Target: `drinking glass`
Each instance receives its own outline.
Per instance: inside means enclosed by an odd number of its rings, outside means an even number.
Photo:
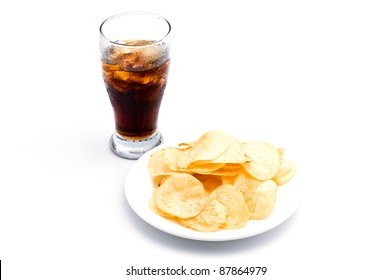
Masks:
[[[103,78],[114,113],[115,130],[110,139],[110,146],[113,152],[119,156],[130,159],[137,159],[145,153],[163,142],[163,138],[158,128],[158,120],[160,107],[167,82],[170,62],[170,39],[171,25],[166,19],[159,15],[143,12],[130,12],[111,16],[100,25],[100,49]]]

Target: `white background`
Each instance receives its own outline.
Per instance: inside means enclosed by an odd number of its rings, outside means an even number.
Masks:
[[[0,106],[0,255],[3,279],[136,279],[126,275],[126,268],[147,266],[158,268],[183,266],[216,269],[220,266],[265,266],[269,269],[265,277],[225,276],[187,278],[200,279],[390,279],[390,166],[390,156],[391,30],[391,4],[387,1],[146,1],[16,1],[0,2],[0,59],[1,63]],[[297,180],[304,189],[300,208],[286,223],[262,235],[238,241],[213,243],[188,240],[162,233],[140,220],[128,205],[124,195],[124,180],[133,162],[116,156],[109,150],[108,141],[114,125],[111,107],[101,78],[98,43],[98,26],[106,18],[116,13],[133,10],[154,12],[165,16],[172,24],[173,43],[171,72],[161,111],[159,126],[168,143],[193,140],[207,130],[218,128],[244,140],[265,140],[286,148],[298,165]],[[153,276],[138,279],[161,279]]]

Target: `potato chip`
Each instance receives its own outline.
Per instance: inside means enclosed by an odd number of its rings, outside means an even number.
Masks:
[[[232,176],[220,176],[223,183],[224,184],[234,185],[234,183],[237,177],[236,175]]]
[[[281,162],[279,169],[277,173],[273,179],[277,184],[279,186],[280,186],[286,183],[292,178],[293,178],[296,172],[296,164],[293,162],[282,157]]]
[[[238,165],[234,168],[226,165],[221,168],[214,171],[197,172],[200,174],[203,174],[221,176],[234,176],[240,173],[243,169],[240,165]]]
[[[164,212],[173,216],[181,218],[188,218],[196,216],[202,211],[205,206],[205,191],[202,183],[193,176],[186,173],[175,173],[167,179],[164,182],[161,186],[155,189],[155,202],[157,207]]]
[[[273,178],[276,174],[278,170],[279,166],[279,155],[277,151],[274,146],[266,142],[260,141],[255,141],[251,142],[246,142],[241,144],[242,148],[247,156],[252,160],[242,164],[245,170],[252,176],[257,179],[262,181],[267,180]]]
[[[278,148],[276,149],[280,159],[283,158],[285,153],[285,149],[283,148]]]
[[[170,175],[166,175],[162,176],[159,176],[153,177],[154,181],[154,186],[159,187],[164,183],[164,181],[170,177]]]
[[[163,217],[170,218],[175,218],[175,216],[169,214],[164,212],[164,211],[161,210],[156,206],[154,194],[149,201],[149,205],[150,209],[156,213],[157,214]]]
[[[211,163],[201,164],[193,163],[184,168],[178,170],[178,171],[191,173],[206,174],[210,174],[215,171],[225,166],[225,164],[223,163]]]
[[[151,156],[148,163],[148,169],[151,176],[154,177],[160,176],[169,175],[173,174],[174,172],[166,163],[165,159],[165,155],[166,149],[160,149],[151,155]]]
[[[245,201],[249,208],[251,220],[257,220],[265,218],[268,216],[274,207],[274,204],[276,196],[277,186],[275,182],[271,180],[261,181],[248,177],[243,174],[239,174],[234,182],[234,186],[242,192]]]
[[[246,175],[244,174],[238,174],[234,179],[232,185],[238,189],[243,194],[247,192],[248,191],[247,180]]]
[[[220,156],[223,152],[227,150],[230,144],[230,141],[227,141],[228,137],[226,133],[217,130],[213,130],[205,133],[194,143],[188,146],[191,147],[186,150],[186,156],[180,163],[180,168],[186,168],[189,164],[200,161],[204,163],[209,162],[215,159]]]
[[[190,148],[194,146],[195,142],[192,142],[188,143],[179,143],[178,146],[180,148],[186,149]]]
[[[217,163],[238,164],[243,163],[247,161],[248,161],[248,159],[245,154],[241,147],[240,142],[236,139],[224,133],[225,134],[221,134],[224,136],[224,140],[228,145],[228,147],[221,155],[214,159],[209,162],[211,163]]]
[[[211,199],[216,199],[224,205],[228,210],[227,218],[226,222],[222,226],[222,228],[229,229],[235,229],[243,227],[247,224],[250,215],[248,207],[241,192],[238,189],[231,185],[221,185],[213,191],[210,195]]]
[[[149,204],[150,208],[159,215],[177,221],[182,225],[190,229],[202,232],[211,232],[223,229],[236,229],[244,227],[249,220],[257,220],[267,218],[274,208],[277,192],[277,187],[288,182],[296,173],[296,164],[285,158],[283,147],[276,149],[273,145],[262,141],[242,142],[219,130],[205,132],[197,141],[181,143],[176,147],[167,147],[157,151],[151,155],[148,165],[149,172],[156,187]]]
[[[184,226],[200,232],[211,232],[219,230],[226,221],[227,220],[228,210],[226,206],[217,200],[210,197],[209,196],[206,200],[205,208],[201,212],[201,213],[196,216],[192,218],[186,219],[180,219],[179,222]]]
[[[258,187],[254,189],[251,189],[244,194],[244,198],[249,209],[250,213],[250,218],[248,219],[255,220],[264,219],[270,214],[274,207],[276,196],[277,189],[277,185],[274,181],[270,180],[265,181],[260,183]]]
[[[221,176],[211,175],[197,174],[192,175],[199,180],[203,185],[206,192],[209,193],[211,192],[219,186],[223,184],[223,182]]]
[[[163,150],[165,150],[163,159],[166,164],[171,170],[176,171],[180,169],[179,162],[181,159],[181,158],[185,157],[186,151],[186,149],[182,149],[174,147],[167,147]]]

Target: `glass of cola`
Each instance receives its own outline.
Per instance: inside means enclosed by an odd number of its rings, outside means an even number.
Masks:
[[[100,49],[103,78],[114,113],[115,130],[110,139],[110,147],[115,154],[128,159],[137,159],[145,153],[163,142],[163,138],[158,129],[158,120],[160,107],[167,82],[170,62],[170,39],[171,25],[166,19],[158,15],[144,12],[130,12],[111,16],[100,25]]]

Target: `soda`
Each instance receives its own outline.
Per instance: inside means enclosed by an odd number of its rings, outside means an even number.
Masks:
[[[103,79],[114,111],[115,123],[117,133],[124,138],[132,140],[138,140],[147,138],[157,132],[159,110],[167,82],[170,61],[164,47],[158,45],[154,45],[154,41],[137,40],[119,42],[117,46],[110,46],[105,49],[102,58]],[[137,48],[132,48],[132,46],[137,46]],[[140,45],[145,47],[140,49]]]

